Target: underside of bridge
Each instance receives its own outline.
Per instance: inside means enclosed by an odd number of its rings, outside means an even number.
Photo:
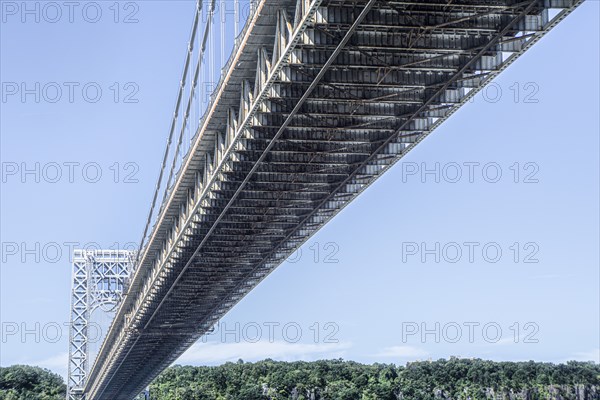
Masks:
[[[297,0],[261,0],[249,20],[216,93],[210,109],[157,220],[129,288],[89,376],[85,391],[87,400],[108,399],[130,400],[177,358],[282,261],[482,87],[578,5],[579,0]]]

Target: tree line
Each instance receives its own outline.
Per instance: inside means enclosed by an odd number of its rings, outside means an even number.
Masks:
[[[150,387],[151,400],[273,400],[277,399],[306,400],[335,400],[462,399],[555,399],[600,399],[600,365],[589,362],[571,362],[560,364],[533,362],[496,362],[478,359],[464,359],[452,358],[447,360],[412,362],[403,367],[392,364],[376,364],[368,365],[342,360],[327,360],[312,362],[280,362],[269,360],[252,363],[240,361],[213,367],[174,366],[163,372]]]
[[[571,362],[560,364],[533,362],[496,362],[478,359],[451,358],[447,360],[411,362],[404,366],[377,363],[369,365],[339,359],[310,362],[277,362],[269,359],[254,363],[240,361],[216,366],[174,366],[164,371],[150,386],[151,400],[403,400],[468,400],[490,399],[563,400],[600,400],[600,365],[592,362]],[[66,388],[62,377],[48,370],[36,367],[18,365],[0,369],[0,400],[65,400]]]

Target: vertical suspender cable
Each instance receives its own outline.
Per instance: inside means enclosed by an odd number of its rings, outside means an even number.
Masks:
[[[188,69],[190,58],[189,51],[185,60],[182,79],[175,105],[175,108],[170,127],[169,133],[160,171],[152,201],[138,250],[135,262],[135,267],[137,268],[152,219],[160,191],[167,162],[169,157],[170,149],[178,118],[178,114],[183,94],[183,82],[185,81]],[[194,37],[200,18],[201,4],[202,0],[198,0],[198,4],[195,17],[192,28],[191,38]]]
[[[193,107],[191,107],[190,112],[186,114],[186,123],[185,121],[187,131],[185,135],[183,148],[182,155],[182,162],[184,157],[187,153],[187,149],[189,148],[189,137],[191,128],[189,123],[193,121],[192,110],[193,112]],[[193,105],[195,86],[191,83],[189,93],[189,99],[190,105]],[[191,55],[193,61],[193,50]],[[193,62],[192,60],[192,65],[194,65]],[[193,48],[193,43],[192,46]]]
[[[220,26],[221,50],[221,61],[220,70],[225,66],[225,56],[226,52],[225,48],[226,18],[227,14],[226,13],[226,4],[224,0],[221,1],[220,16],[221,23]]]
[[[202,38],[199,34],[198,39],[198,46],[199,51],[198,54],[198,62],[200,66],[201,70],[200,81],[200,85],[198,93],[198,106],[199,108],[197,125],[200,126],[200,122],[199,122],[203,115],[203,107],[205,84],[205,76],[204,71],[205,65],[204,54],[202,46]]]
[[[189,112],[191,104],[191,98],[189,98],[182,123],[181,129],[176,149],[169,176],[163,197],[166,198],[169,194],[170,185],[174,175],[176,164],[177,158],[180,152],[182,140],[188,119]],[[199,67],[197,64],[195,72],[190,82],[190,86],[196,85],[197,80],[199,73]],[[190,42],[190,58],[192,53],[191,50],[194,42],[195,36],[193,36]],[[211,25],[213,24],[209,20],[207,28],[212,32]],[[211,6],[211,11],[214,15],[214,0]],[[194,30],[193,33],[195,35],[197,30]],[[182,154],[182,158],[186,155]],[[214,19],[211,21],[214,22]]]
[[[234,48],[237,41],[237,39],[239,32],[239,25],[240,21],[239,20],[240,16],[239,9],[239,0],[234,0]]]
[[[215,35],[213,30],[215,11],[213,7],[210,14],[211,26],[210,32],[209,55],[210,72],[211,90],[211,95],[212,93],[214,84],[215,74],[215,46],[216,48],[215,41]]]
[[[203,115],[203,103],[205,95],[204,93],[205,89],[205,78],[206,74],[205,71],[205,67],[206,63],[204,61],[203,57],[204,53],[202,45],[202,39],[199,34],[198,39],[198,61],[200,68],[200,85],[198,93],[198,117],[197,119],[198,127],[200,126],[200,122],[199,122]]]

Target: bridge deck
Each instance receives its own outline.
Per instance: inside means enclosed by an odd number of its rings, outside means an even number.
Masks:
[[[139,267],[91,372],[85,391],[88,399],[130,399],[178,357],[283,260],[450,115],[473,94],[579,4],[579,0],[423,0],[419,1],[335,0],[262,0],[246,29],[240,46],[217,92],[208,118],[197,134],[196,139],[142,255]],[[560,9],[557,18],[549,19],[549,8]]]

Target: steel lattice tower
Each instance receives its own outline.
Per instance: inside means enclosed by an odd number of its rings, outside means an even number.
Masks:
[[[99,308],[106,312],[110,312],[120,301],[127,287],[134,260],[134,252],[123,250],[75,250],[73,256],[71,315],[70,324],[68,374],[68,381],[67,400],[78,400],[82,398],[81,394],[87,378],[90,354],[89,341],[90,318],[93,312]]]

